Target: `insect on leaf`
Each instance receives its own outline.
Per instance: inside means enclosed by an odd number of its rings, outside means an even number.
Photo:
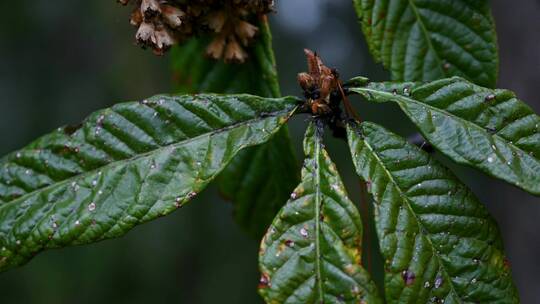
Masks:
[[[424,84],[404,83],[371,83],[364,87],[355,88],[351,90],[363,95],[368,100],[378,102],[395,101],[419,129],[426,139],[441,152],[456,162],[477,168],[493,176],[506,181],[536,195],[540,195],[540,117],[529,107],[508,90],[492,90],[475,85],[461,78],[455,77]]]
[[[286,125],[268,143],[243,150],[222,173],[218,178],[219,188],[222,194],[233,202],[235,206],[234,216],[236,220],[246,231],[257,239],[261,237],[275,215],[299,180],[297,160],[294,153]],[[248,93],[266,97],[280,97],[280,92],[272,45],[272,39],[268,21],[264,17],[257,23],[260,31],[254,46],[250,48],[248,60],[242,64],[229,64],[206,58],[204,55],[208,42],[206,38],[191,39],[187,44],[173,49],[173,69],[176,76],[177,90],[182,93],[199,93],[203,92],[222,93]]]
[[[385,295],[388,303],[519,303],[518,293],[512,281],[509,266],[504,254],[502,240],[496,223],[472,192],[448,170],[419,148],[396,135],[373,123],[348,126],[348,141],[357,173],[369,184],[368,190],[373,195],[375,221],[381,252],[385,260]]]
[[[452,76],[461,76],[483,86],[495,87],[498,71],[498,54],[495,27],[491,13],[489,0],[470,1],[466,0],[354,0],[356,11],[361,20],[362,28],[373,56],[391,71],[392,79],[398,81],[429,81]]]
[[[41,250],[89,243],[121,236],[137,225],[167,214],[182,206],[208,185],[241,149],[268,141],[286,121],[298,102],[296,98],[264,98],[247,95],[208,95],[168,96],[162,95],[140,102],[123,103],[93,114],[77,129],[60,129],[35,141],[26,147],[5,157],[0,160],[0,271],[25,263]]]
[[[353,203],[349,200],[336,168],[323,148],[321,135],[322,127],[311,123],[307,130],[304,145],[306,157],[302,173],[302,181],[291,195],[290,199],[277,215],[264,238],[261,245],[259,261],[262,275],[259,287],[260,292],[267,303],[382,303],[376,288],[369,275],[361,266],[361,252],[362,226],[359,213]]]

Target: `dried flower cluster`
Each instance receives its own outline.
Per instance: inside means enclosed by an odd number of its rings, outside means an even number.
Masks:
[[[297,77],[298,82],[304,92],[313,114],[320,115],[331,113],[331,94],[339,91],[338,90],[340,85],[336,69],[327,68],[316,53],[306,49],[304,51],[307,57],[308,68],[308,72],[299,73]]]
[[[273,0],[142,0],[116,0],[124,5],[133,4],[135,7],[132,13],[130,23],[137,28],[136,37],[136,42],[144,48],[150,47],[156,55],[161,55],[173,45],[180,43],[193,36],[203,33],[211,33],[214,37],[213,41],[207,47],[207,55],[216,59],[223,59],[227,62],[244,62],[248,55],[244,48],[248,46],[258,32],[258,28],[248,21],[253,18],[270,12],[273,7]]]

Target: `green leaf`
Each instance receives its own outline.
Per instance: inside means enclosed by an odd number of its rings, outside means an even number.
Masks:
[[[218,178],[219,187],[224,196],[235,204],[235,219],[246,231],[256,238],[260,238],[299,180],[299,169],[286,125],[267,143],[263,145],[243,150],[222,173]],[[264,18],[258,23],[260,31],[257,42],[249,51],[249,59],[243,64],[228,64],[203,57],[205,50],[209,42],[208,38],[191,39],[185,46],[173,49],[173,65],[178,90],[183,93],[202,92],[227,93],[248,93],[268,97],[280,97],[280,92],[273,51],[271,33],[268,23]]]
[[[451,76],[461,76],[483,86],[495,87],[498,71],[498,54],[495,27],[488,0],[469,0],[354,0],[356,11],[361,20],[362,28],[373,56],[391,71],[392,79],[398,81],[429,81]]]
[[[498,227],[485,208],[475,197],[473,193],[448,170],[419,148],[407,142],[402,138],[373,123],[365,123],[348,127],[348,140],[357,172],[367,183],[375,201],[374,210],[376,227],[382,254],[385,259],[385,295],[388,303],[519,303],[518,294],[512,280],[508,263],[503,252],[503,246]]]
[[[378,295],[377,288],[361,265],[361,254],[362,226],[358,210],[348,198],[344,186],[334,165],[322,145],[322,126],[316,126],[312,123],[308,128],[304,144],[306,158],[302,172],[302,182],[291,195],[290,199],[277,215],[262,242],[259,261],[262,274],[259,289],[267,303],[383,303]]]
[[[225,170],[218,178],[222,194],[235,203],[234,217],[239,224],[256,239],[260,240],[276,214],[280,209],[299,180],[299,174],[298,165],[296,159],[286,156],[293,155],[292,147],[287,133],[278,133],[267,143],[259,147],[249,148],[240,152],[239,157],[235,157]]]
[[[351,89],[360,93],[369,100],[380,102],[392,101],[398,103],[401,108],[418,127],[426,139],[440,151],[458,163],[475,167],[493,176],[506,181],[536,195],[540,195],[540,118],[524,103],[516,98],[515,94],[506,90],[491,90],[474,85],[457,77],[424,84],[413,84],[371,83],[365,87]]]
[[[172,62],[175,81],[178,91],[182,93],[199,93],[203,92],[222,93],[248,93],[261,96],[272,97],[278,97],[280,92],[272,45],[272,37],[267,20],[261,20],[258,24],[260,31],[255,45],[248,50],[249,58],[244,64],[229,64],[205,57],[205,50],[210,41],[209,37],[194,38],[179,47],[172,48]]]
[[[247,95],[221,96],[217,95],[169,96],[161,95],[144,101],[119,104],[91,115],[81,126],[61,128],[0,160],[0,271],[25,263],[41,250],[90,243],[123,235],[134,226],[167,214],[182,206],[207,186],[241,149],[267,141],[286,121],[298,100],[294,98],[269,99]]]

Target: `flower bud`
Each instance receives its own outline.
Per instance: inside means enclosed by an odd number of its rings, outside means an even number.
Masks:
[[[222,56],[225,48],[226,40],[225,42],[225,37],[221,36],[218,36],[209,44],[206,50],[206,55],[214,59],[220,59]]]
[[[177,41],[175,37],[165,28],[155,31],[154,52],[157,55],[161,55],[172,46],[177,43]]]
[[[237,42],[235,38],[234,37],[229,39],[229,41],[226,47],[224,60],[226,61],[224,62],[229,62],[242,63],[247,59],[248,55],[238,42]]]
[[[257,27],[245,21],[241,20],[239,20],[235,25],[235,32],[237,36],[240,40],[244,46],[248,46],[249,42],[254,38],[258,31]]]
[[[130,24],[134,26],[139,26],[143,21],[143,16],[140,10],[141,9],[135,9],[132,13],[130,20]]]
[[[225,1],[215,0],[115,0],[123,5],[133,4],[136,8],[131,14],[130,23],[138,28],[135,36],[138,44],[143,47],[152,47],[157,54],[161,54],[173,44],[183,41],[200,34],[208,34],[215,37],[206,49],[207,55],[213,58],[223,59],[227,62],[242,62],[249,56],[244,48],[248,46],[257,34],[259,29],[247,20],[253,20],[272,10],[273,0],[229,0]]]
[[[206,22],[209,28],[213,30],[217,33],[221,32],[227,20],[227,16],[225,12],[226,11],[221,10],[210,14],[208,16]]]
[[[142,0],[140,8],[141,8],[141,12],[144,16],[144,20],[149,20],[158,15],[161,14],[160,4],[159,6],[158,0]]]
[[[180,9],[170,5],[162,5],[160,6],[163,18],[166,23],[173,28],[177,28],[181,26],[186,14],[181,10]]]
[[[154,38],[155,30],[154,25],[151,23],[142,22],[138,29],[138,30],[136,34],[136,38],[139,44],[144,47],[145,46],[151,43]]]
[[[302,72],[304,73],[299,73],[297,76],[297,80],[299,84],[304,91],[308,91],[309,90],[314,86],[314,82],[312,77],[308,73]]]

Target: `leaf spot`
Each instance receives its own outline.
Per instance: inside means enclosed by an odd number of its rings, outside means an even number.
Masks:
[[[271,286],[271,282],[269,277],[268,274],[263,273],[260,278],[258,286],[259,289],[268,288]]]
[[[303,227],[303,228],[300,229],[300,235],[304,237],[305,238],[307,238],[309,234],[307,229]]]
[[[415,274],[412,271],[408,270],[404,270],[401,274],[406,286],[410,286],[410,285],[414,284],[414,282],[416,278]]]

